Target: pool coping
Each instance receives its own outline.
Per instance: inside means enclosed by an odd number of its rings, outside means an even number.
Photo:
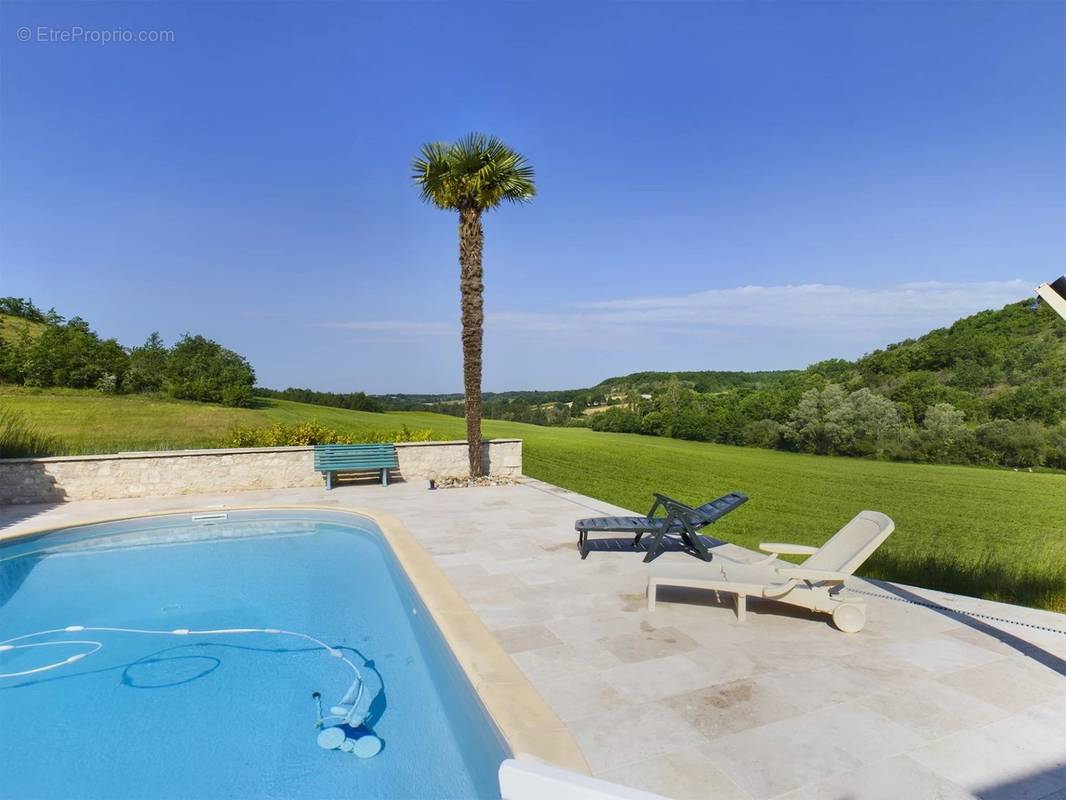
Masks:
[[[378,526],[472,686],[515,757],[527,756],[587,775],[591,771],[573,735],[521,671],[429,554],[398,518],[388,512],[362,507],[338,506],[323,507],[311,504],[285,504],[281,505],[227,506],[224,512],[294,510],[348,514],[370,519]],[[218,513],[220,508],[180,509],[91,519],[57,527],[51,526],[0,536],[0,543],[67,529],[150,517]]]

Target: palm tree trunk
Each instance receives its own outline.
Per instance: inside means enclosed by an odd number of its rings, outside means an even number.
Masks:
[[[470,474],[472,478],[482,475],[481,444],[481,392],[483,325],[484,321],[483,302],[483,272],[482,267],[483,233],[480,210],[465,208],[460,210],[459,225],[459,246],[462,338],[464,378],[465,408]]]

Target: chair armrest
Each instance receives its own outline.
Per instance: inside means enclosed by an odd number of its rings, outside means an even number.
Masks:
[[[655,500],[647,515],[649,518],[654,516],[657,509],[661,506],[667,509],[670,504],[687,509],[689,507],[662,493],[654,492]]]
[[[669,514],[677,518],[686,528],[690,528],[701,522],[706,522],[710,521],[706,515],[697,509],[680,502],[665,497],[663,504]]]
[[[850,574],[836,571],[827,570],[809,569],[800,567],[782,568],[776,569],[777,573],[783,577],[792,578],[808,581],[816,582],[821,581],[837,581],[842,582],[851,576]]]
[[[811,555],[818,552],[818,548],[803,545],[782,543],[759,543],[759,549],[765,552],[776,554],[801,555]]]
[[[798,579],[792,578],[782,584],[772,584],[764,587],[762,595],[769,599],[777,599],[789,593],[798,583]]]

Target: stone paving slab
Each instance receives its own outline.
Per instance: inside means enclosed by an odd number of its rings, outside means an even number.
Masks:
[[[644,610],[645,569],[640,555],[622,547],[578,558],[573,520],[594,514],[627,515],[633,512],[529,479],[516,486],[428,491],[423,483],[256,492],[225,495],[75,502],[53,507],[0,507],[0,538],[27,530],[156,511],[288,503],[378,508],[400,517],[575,736],[594,772],[607,779],[677,798],[878,800],[882,798],[974,798],[1066,800],[1066,635],[900,602],[908,599],[1066,631],[1066,616],[912,587],[855,580],[849,586],[895,599],[869,598],[869,623],[859,635],[840,634],[823,617],[765,601],[750,601],[748,623],[738,624],[730,606],[705,591],[663,589],[655,613]],[[748,561],[758,555],[725,543],[719,551]],[[709,530],[728,539],[729,517]],[[660,558],[684,563],[691,556],[670,551]]]

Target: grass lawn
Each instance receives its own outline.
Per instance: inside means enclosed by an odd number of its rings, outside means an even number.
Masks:
[[[652,491],[662,491],[694,504],[734,489],[747,493],[752,500],[709,532],[750,548],[767,539],[818,545],[863,507],[883,511],[897,522],[897,530],[861,574],[1066,612],[1066,475],[898,463],[797,454],[639,436],[486,421],[483,428],[488,437],[516,437],[524,439],[524,471],[530,476],[642,512],[650,504]],[[429,428],[440,438],[462,438],[465,423],[459,418],[420,412],[376,414],[266,399],[255,409],[229,409],[204,404],[99,395],[91,392],[35,392],[0,388],[0,404],[25,411],[44,433],[58,436],[74,452],[213,446],[234,424],[261,425],[317,418],[320,423],[345,431]],[[575,518],[585,513],[575,506]]]
[[[113,397],[90,391],[49,389],[47,393],[2,386],[0,390],[0,406],[20,410],[43,433],[58,438],[70,454],[113,452],[128,450],[213,447],[218,445],[221,436],[238,424],[270,424],[269,420],[259,412],[191,402],[159,400],[140,396]]]

